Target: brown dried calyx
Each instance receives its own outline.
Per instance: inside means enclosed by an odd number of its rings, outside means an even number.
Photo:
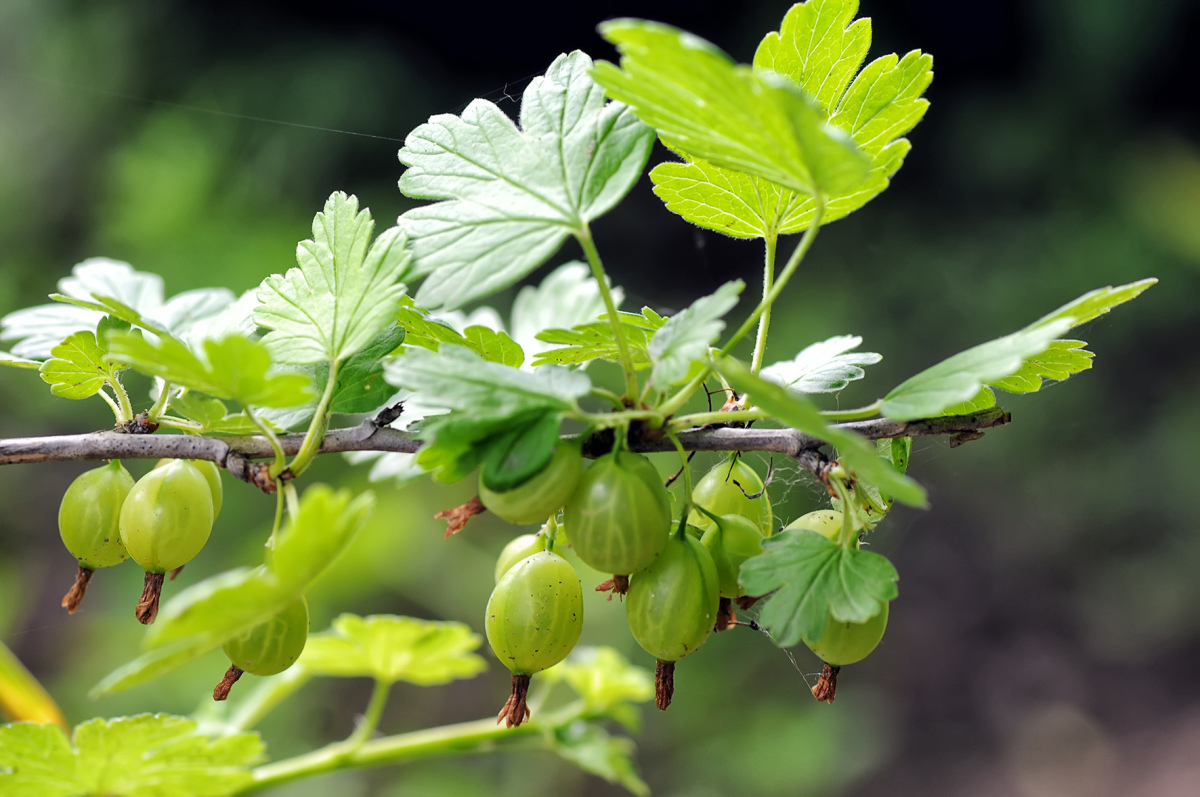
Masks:
[[[435,520],[447,520],[445,538],[451,537],[464,529],[471,517],[487,511],[478,495],[469,501],[459,506],[441,511],[434,516]]]
[[[608,599],[610,602],[614,594],[616,595],[623,596],[627,593],[629,586],[629,576],[614,574],[612,578],[607,580],[596,586],[595,591],[600,592],[609,592]]]
[[[737,615],[733,608],[733,604],[732,600],[726,597],[720,597],[714,630],[714,632],[722,632],[737,625]]]
[[[516,727],[520,725],[530,717],[530,710],[527,705],[527,695],[531,676],[513,674],[512,679],[512,693],[498,715],[497,724],[504,720],[508,728]]]
[[[66,608],[70,614],[74,614],[80,604],[85,596],[88,584],[95,571],[84,567],[80,565],[77,571],[75,582],[71,588],[63,598],[61,603],[62,607]]]
[[[817,700],[831,704],[834,702],[837,684],[837,678],[841,668],[824,663],[822,673],[816,685],[812,687],[811,691],[813,695]]]
[[[657,662],[655,680],[655,702],[658,709],[665,711],[671,703],[674,691],[674,678],[675,662],[666,662],[661,660]]]
[[[143,591],[136,607],[135,614],[141,624],[152,624],[156,618],[165,577],[165,573],[157,573],[145,572]]]
[[[213,690],[213,697],[214,701],[224,701],[228,696],[232,687],[238,680],[244,671],[235,665],[231,665],[226,672],[223,678]]]

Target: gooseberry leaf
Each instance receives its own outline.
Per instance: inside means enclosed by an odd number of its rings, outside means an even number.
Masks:
[[[50,350],[65,338],[77,332],[95,329],[105,314],[131,315],[142,321],[146,327],[182,336],[224,310],[235,298],[227,289],[199,289],[178,294],[165,302],[162,278],[158,275],[135,271],[128,263],[102,258],[92,258],[75,265],[71,276],[59,280],[60,302],[18,310],[0,319],[0,340],[17,340],[11,351],[16,357],[41,360],[51,356]]]
[[[363,617],[343,613],[334,620],[329,631],[310,635],[299,663],[315,675],[342,677],[370,677],[385,683],[403,681],[421,686],[433,686],[473,677],[487,669],[486,661],[474,652],[481,644],[482,638],[463,623],[430,621],[392,615],[374,615]]]
[[[355,414],[368,413],[384,405],[396,392],[384,380],[382,359],[397,350],[405,341],[406,333],[403,327],[393,324],[383,330],[359,352],[348,359],[339,368],[329,411],[341,414]],[[320,363],[312,367],[317,390],[324,390],[328,379],[329,363]]]
[[[833,337],[821,342],[812,344],[799,352],[792,360],[777,362],[762,369],[760,374],[763,378],[777,383],[799,393],[823,393],[840,391],[852,381],[861,379],[866,375],[861,366],[878,363],[882,358],[880,354],[872,352],[851,352],[863,342],[860,336],[843,335]]]
[[[311,378],[307,374],[271,372],[271,355],[262,343],[237,336],[201,341],[202,359],[182,342],[172,337],[165,337],[153,342],[135,333],[116,333],[109,334],[108,345],[111,358],[142,373],[162,379],[170,383],[219,398],[235,400],[245,406],[268,407],[293,407],[304,403],[314,396]]]
[[[916,482],[896,470],[891,463],[879,457],[875,445],[852,431],[831,426],[811,402],[799,394],[753,374],[745,365],[729,357],[719,357],[715,364],[718,371],[738,392],[749,396],[750,403],[763,409],[779,422],[827,442],[837,449],[838,460],[849,470],[903,503],[915,506],[926,506],[925,490]]]
[[[36,370],[40,368],[41,362],[37,360],[33,360],[17,356],[5,351],[0,351],[0,365],[11,367]]]
[[[1011,375],[988,383],[990,387],[1013,393],[1026,393],[1038,391],[1045,380],[1063,381],[1072,375],[1091,368],[1095,354],[1083,348],[1086,342],[1075,340],[1054,340],[1045,351],[1038,355],[1026,359],[1018,370]]]
[[[669,318],[654,334],[648,343],[647,350],[653,364],[651,381],[662,389],[687,378],[693,362],[704,359],[710,347],[726,326],[722,317],[736,305],[744,284],[740,279],[723,285],[712,294],[699,298],[689,306]]]
[[[551,749],[560,757],[589,773],[621,786],[638,797],[648,797],[651,792],[649,786],[639,777],[634,759],[636,745],[630,738],[612,735],[597,723],[572,723],[554,730],[551,741]]]
[[[514,341],[520,345],[528,358],[532,360],[548,348],[539,333],[554,328],[570,328],[593,321],[607,311],[599,286],[586,265],[575,260],[553,269],[537,286],[528,285],[521,288],[513,302],[508,332]],[[610,284],[609,291],[615,308],[619,308],[624,300],[624,290]]]
[[[123,367],[107,355],[97,342],[95,334],[90,331],[82,331],[73,334],[51,349],[51,357],[40,364],[39,370],[42,379],[49,384],[54,395],[70,399],[84,399],[98,393],[105,384],[117,381],[117,373]]]
[[[1032,372],[1041,368],[1034,363],[1053,347],[1055,339],[1064,332],[1108,312],[1114,307],[1135,298],[1158,280],[1152,278],[1120,286],[1097,289],[1084,295],[1016,332],[961,352],[910,378],[889,392],[882,401],[881,412],[890,419],[903,421],[938,415],[948,408],[963,402],[977,403],[981,389],[1023,372],[1028,361]],[[1070,367],[1079,366],[1079,355],[1069,355]],[[1070,374],[1077,372],[1060,369],[1056,373]],[[1017,381],[1009,381],[1009,386],[1019,386]]]
[[[599,31],[621,51],[621,68],[606,62],[597,63],[592,75],[612,98],[629,104],[672,148],[723,167],[754,175],[804,194],[835,194],[856,189],[867,179],[869,163],[843,131],[828,124],[820,108],[784,76],[735,64],[726,54],[707,41],[667,25],[639,20],[623,19],[602,23]]]
[[[620,363],[620,353],[609,317],[605,314],[600,320],[575,325],[570,329],[545,329],[537,334],[537,340],[552,345],[552,348],[543,348],[534,361],[535,366],[550,364],[567,365],[580,365],[599,359]],[[651,338],[668,320],[644,306],[641,314],[618,312],[628,350],[635,369],[642,369],[650,366],[652,362],[648,347]]]
[[[194,720],[162,714],[145,714],[111,719],[93,719],[76,726],[71,740],[59,726],[22,723],[0,726],[0,792],[11,797],[76,797],[80,795],[110,795],[117,797],[223,797],[245,788],[253,779],[248,767],[262,760],[264,747],[257,733],[236,733],[213,739],[199,733]]]
[[[576,648],[566,660],[545,671],[540,677],[547,682],[564,681],[582,698],[591,711],[609,716],[634,732],[640,724],[637,711],[629,704],[647,702],[654,698],[654,674],[645,669],[632,664],[615,649],[608,647],[585,647]]]
[[[508,286],[540,266],[571,234],[587,235],[588,224],[612,208],[633,186],[646,162],[654,137],[651,131],[620,103],[608,103],[588,74],[593,62],[579,51],[557,57],[544,76],[533,79],[523,94],[519,127],[493,103],[477,98],[460,115],[438,114],[409,134],[398,156],[407,169],[400,179],[400,190],[409,197],[441,201],[406,211],[398,221],[413,240],[417,275],[428,275],[416,297],[423,306],[456,308]]]
[[[791,647],[802,641],[815,643],[822,637],[830,617],[839,622],[863,623],[879,613],[887,602],[896,597],[898,575],[892,564],[882,555],[856,548],[845,548],[819,534],[804,530],[788,530],[763,541],[763,554],[748,559],[742,566],[738,580],[751,596],[775,592],[764,604],[758,622],[770,630],[773,638],[781,647]]]
[[[474,325],[466,328],[463,335],[468,347],[477,353],[485,360],[513,368],[519,368],[525,362],[525,354],[522,348],[503,331],[496,331],[480,325]]]
[[[398,281],[406,274],[412,259],[404,233],[397,227],[382,232],[368,248],[374,223],[368,210],[359,211],[357,198],[336,191],[313,220],[313,238],[299,243],[296,253],[298,266],[264,279],[257,294],[261,303],[254,312],[255,322],[270,330],[262,340],[277,362],[299,365],[345,360],[364,349],[395,317],[406,288]]]
[[[870,19],[854,20],[858,0],[811,0],[793,5],[784,18],[780,31],[767,34],[753,59],[755,67],[784,75],[793,81],[829,119],[829,124],[845,132],[869,160],[869,174],[861,186],[825,196],[824,224],[857,210],[887,188],[911,146],[902,136],[920,121],[929,105],[921,96],[932,80],[932,57],[915,50],[900,58],[893,54],[874,60],[849,83],[865,57],[871,41]],[[650,172],[655,190],[670,210],[701,227],[739,238],[769,238],[802,231],[811,225],[817,203],[811,196],[680,153],[685,161],[662,163]]]

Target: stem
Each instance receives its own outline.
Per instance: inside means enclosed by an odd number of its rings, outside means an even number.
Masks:
[[[274,453],[275,461],[271,468],[273,478],[277,477],[286,465],[286,456],[278,437],[270,427],[256,415],[248,405],[244,407],[247,416],[262,433],[269,442]]]
[[[273,550],[282,524],[285,498],[285,490],[278,488],[278,482],[277,481],[276,498],[276,508],[274,516],[272,530],[267,543],[267,548]]]
[[[669,417],[683,407],[697,389],[703,385],[711,373],[711,367],[705,367],[700,373],[665,402],[661,403],[657,409],[662,415]]]
[[[821,226],[825,208],[823,194],[817,193],[814,198],[816,204],[812,221],[788,261],[778,280],[764,296],[759,305],[719,352],[726,356],[758,320],[771,306],[781,293],[811,247]]]
[[[856,536],[852,519],[852,515],[857,509],[841,478],[836,477],[829,480],[842,503],[843,519],[843,524],[838,536],[838,545],[844,548],[853,548]]]
[[[313,677],[311,672],[297,664],[275,677],[265,680],[239,702],[238,708],[228,722],[228,726],[234,731],[246,731],[256,726],[270,711],[297,691]]]
[[[311,463],[322,444],[329,421],[328,412],[335,388],[340,362],[333,359],[329,364],[329,371],[326,385],[311,422],[301,449],[288,467],[294,476],[299,476]],[[278,476],[276,472],[271,476]]]
[[[673,433],[668,435],[670,440],[674,445],[681,458],[684,487],[684,499],[681,509],[681,516],[685,521],[690,512],[692,505],[692,495],[693,487],[688,456],[677,436]]]
[[[168,400],[171,384],[163,380],[160,393],[154,404],[148,412],[149,419],[157,422],[160,416],[165,410]]]
[[[134,415],[128,394],[121,383],[118,377],[114,375],[106,380],[113,390],[120,407],[120,415],[119,422],[123,423],[132,419]]]
[[[292,482],[283,483],[282,489],[278,491],[284,495],[287,505],[287,509],[289,516],[294,520],[299,516],[299,500],[297,492]]]
[[[760,317],[756,340],[751,366],[751,372],[756,375],[761,367],[765,349],[771,313],[771,307],[768,303]],[[763,302],[766,302],[772,288],[774,280],[774,270],[777,242],[777,235],[771,234],[764,239],[765,245],[763,288]]]
[[[704,412],[680,416],[672,420],[668,428],[673,431],[715,423],[723,423],[760,420],[768,417],[767,413],[758,407],[745,410]]]
[[[289,759],[264,765],[253,770],[254,782],[239,793],[247,793],[321,774],[347,769],[396,764],[440,756],[499,752],[506,750],[545,750],[550,748],[547,731],[579,719],[589,719],[577,706],[574,710],[541,722],[531,720],[511,729],[497,724],[493,718],[433,728],[366,741],[354,750],[347,750],[344,743],[335,744]]]
[[[637,399],[638,391],[637,382],[632,358],[625,337],[624,331],[608,285],[607,278],[600,257],[590,233],[588,226],[584,224],[581,231],[575,233],[584,251],[603,298],[619,352],[626,385],[626,396],[631,400]]]
[[[102,387],[97,393],[110,407],[114,413],[115,420],[118,425],[122,424],[129,418],[122,418],[122,412],[116,401],[106,393]]]
[[[624,403],[619,395],[604,388],[593,386],[591,390],[592,394],[610,401],[613,405],[620,409],[624,409]]]
[[[348,753],[358,749],[369,739],[377,728],[387,701],[392,683],[376,678],[370,701],[360,724],[346,741],[350,749]]]
[[[869,418],[879,414],[880,408],[882,404],[882,400],[877,400],[871,404],[863,407],[845,410],[839,410],[823,411],[822,415],[827,418],[833,420],[856,420]]]

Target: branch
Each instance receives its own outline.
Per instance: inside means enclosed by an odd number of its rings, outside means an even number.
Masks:
[[[259,465],[252,461],[275,456],[269,440],[260,436],[232,437],[208,437],[185,435],[132,435],[110,430],[86,434],[38,437],[0,440],[0,465],[57,461],[156,458],[180,458],[209,460],[228,470],[236,477],[253,484]],[[783,454],[805,462],[818,460],[805,453],[819,450],[824,441],[793,429],[763,428],[702,428],[680,432],[678,438],[686,451],[756,451]],[[852,430],[871,440],[890,438],[972,434],[1009,423],[1010,415],[997,407],[966,415],[942,417],[904,422],[884,419],[838,423],[837,428]],[[331,431],[326,436],[318,454],[363,451],[415,453],[422,444],[407,433],[368,420],[357,426]],[[648,453],[676,450],[669,439],[634,442],[631,450]],[[286,455],[294,455],[301,449],[306,435],[280,435],[280,442]],[[583,443],[584,455],[596,456],[602,453],[598,434]]]

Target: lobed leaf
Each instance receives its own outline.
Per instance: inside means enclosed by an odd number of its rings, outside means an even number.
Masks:
[[[606,62],[597,63],[592,75],[612,98],[628,103],[642,119],[654,127],[669,146],[722,167],[754,175],[804,194],[835,194],[859,188],[868,177],[869,163],[843,131],[827,124],[823,112],[789,80],[777,74],[736,65],[724,52],[698,37],[663,24],[627,19],[602,23],[599,31],[622,52],[621,68]]]
[[[878,363],[882,358],[877,352],[850,352],[862,344],[862,338],[858,336],[844,335],[832,337],[822,342],[812,344],[799,352],[792,360],[778,362],[763,368],[760,372],[762,378],[775,382],[799,393],[820,393],[840,391],[852,381],[861,379],[866,375],[861,366]]]
[[[599,319],[607,310],[597,282],[586,265],[576,260],[557,267],[536,286],[529,285],[522,287],[513,301],[509,333],[531,360],[548,348],[538,336],[543,330],[569,328]],[[610,294],[615,307],[619,308],[624,300],[624,293],[620,287],[610,286]]]
[[[893,54],[874,60],[848,85],[865,58],[871,39],[870,19],[854,20],[858,0],[811,0],[793,5],[784,18],[780,31],[769,33],[758,47],[753,66],[786,76],[814,101],[831,125],[845,132],[869,160],[869,172],[863,184],[826,196],[824,222],[834,221],[860,208],[888,187],[891,177],[900,167],[911,145],[901,137],[919,123],[929,104],[921,96],[932,80],[932,57],[915,50],[900,58]],[[685,161],[662,163],[650,172],[656,193],[673,212],[702,227],[735,237],[768,238],[802,231],[810,225],[817,205],[812,197],[752,175],[722,167],[680,152]]]
[[[400,181],[400,189],[406,196],[440,201],[405,212],[398,221],[412,239],[418,275],[429,275],[416,296],[423,306],[455,308],[504,288],[539,267],[572,234],[586,234],[588,223],[612,208],[637,181],[653,143],[653,133],[620,103],[608,103],[588,74],[593,62],[579,51],[557,57],[544,76],[534,79],[523,93],[519,127],[493,103],[475,99],[460,116],[438,114],[409,134],[398,157],[407,168]]]
[[[189,719],[161,714],[145,714],[108,720],[94,718],[75,727],[73,743],[59,727],[26,723],[0,726],[0,793],[14,797],[74,797],[78,795],[111,795],[123,797],[222,797],[244,789],[253,779],[248,767],[262,760],[264,747],[257,733],[237,733],[213,739],[197,732],[197,724]]]
[[[533,364],[539,366],[548,364],[569,365],[580,365],[599,359],[620,363],[620,354],[611,323],[605,314],[600,320],[576,325],[570,329],[547,328],[537,334],[537,341],[553,344],[554,348],[544,348],[537,356]],[[648,343],[655,333],[667,320],[645,306],[640,314],[617,312],[635,370],[651,366]]]
[[[654,696],[654,675],[643,668],[632,664],[615,649],[608,647],[577,647],[566,660],[545,671],[541,677],[548,682],[564,681],[582,698],[589,709],[597,713],[608,714],[636,731],[636,714],[622,709],[622,704],[649,702]]]
[[[597,723],[574,723],[554,730],[550,748],[560,757],[589,773],[621,786],[638,797],[648,797],[651,793],[649,786],[638,775],[634,755],[637,747],[631,739],[612,735]]]
[[[408,272],[412,260],[405,235],[398,227],[383,231],[368,249],[374,223],[368,210],[358,211],[358,198],[336,191],[313,221],[313,238],[299,243],[296,253],[298,265],[283,275],[273,275],[264,280],[257,295],[261,303],[254,311],[254,321],[270,330],[263,340],[275,361],[298,365],[345,360],[362,350],[394,319],[406,287],[398,281]]]
[[[272,361],[267,349],[262,343],[237,336],[230,336],[218,341],[206,340],[202,342],[203,360],[179,340],[165,336],[154,343],[135,333],[110,333],[108,344],[111,358],[148,375],[160,378],[170,383],[216,397],[234,400],[245,406],[270,407],[289,407],[303,404],[313,397],[311,377],[298,373],[271,373]]]
[[[78,332],[95,329],[104,315],[116,312],[118,316],[132,315],[144,322],[147,328],[160,329],[179,336],[188,334],[228,307],[235,297],[227,289],[203,289],[184,292],[164,301],[163,281],[159,275],[135,271],[128,263],[102,258],[92,258],[75,265],[71,275],[59,281],[58,288],[65,302],[37,306],[16,311],[0,318],[0,340],[18,340],[11,350],[16,357],[40,360],[51,356],[51,349],[64,339]]]
[[[988,400],[980,394],[986,385],[1005,384],[1017,389],[1030,384],[1036,375],[1039,387],[1043,369],[1068,376],[1081,370],[1085,354],[1076,352],[1084,343],[1072,340],[1066,348],[1056,338],[1068,330],[1108,312],[1114,307],[1135,298],[1158,280],[1147,279],[1125,285],[1094,290],[1065,305],[1019,331],[961,352],[910,378],[892,390],[882,401],[881,410],[884,415],[895,420],[910,420],[937,415],[964,402],[976,407]],[[1056,366],[1052,362],[1054,356],[1064,360]]]
[[[883,610],[885,604],[896,597],[898,574],[890,562],[881,555],[855,548],[845,548],[819,534],[805,530],[788,530],[764,541],[762,554],[747,560],[742,566],[738,580],[751,596],[775,593],[765,602],[759,620],[781,647],[789,647],[804,641],[815,644],[823,635],[830,617],[839,622],[863,623]]]
[[[474,652],[483,640],[464,624],[453,622],[438,622],[391,615],[358,616],[344,613],[333,621],[331,630],[310,636],[299,663],[313,674],[340,677],[369,677],[388,683],[403,681],[422,686],[433,686],[473,677],[486,669],[486,661]]]
[[[694,362],[705,358],[710,347],[726,326],[721,318],[734,307],[744,286],[740,279],[723,285],[712,294],[699,298],[691,305],[668,319],[655,333],[648,343],[647,350],[653,363],[651,381],[662,388],[686,379]]]
[[[190,393],[175,393],[169,399],[169,409],[199,426],[198,433],[205,434],[245,435],[259,434],[260,430],[244,412],[230,414],[225,404],[218,399],[201,397]]]
[[[71,399],[84,399],[98,393],[104,385],[117,379],[116,374],[120,367],[97,342],[96,335],[91,331],[82,331],[73,334],[51,349],[51,357],[41,364],[39,369],[42,380],[50,384],[53,395]]]
[[[857,476],[904,503],[915,506],[926,506],[926,493],[920,485],[897,470],[890,462],[879,457],[875,445],[853,432],[831,426],[812,403],[798,394],[752,374],[745,365],[729,357],[721,357],[715,363],[717,371],[739,392],[749,396],[750,403],[763,409],[779,422],[827,442],[836,447],[839,461]]]

